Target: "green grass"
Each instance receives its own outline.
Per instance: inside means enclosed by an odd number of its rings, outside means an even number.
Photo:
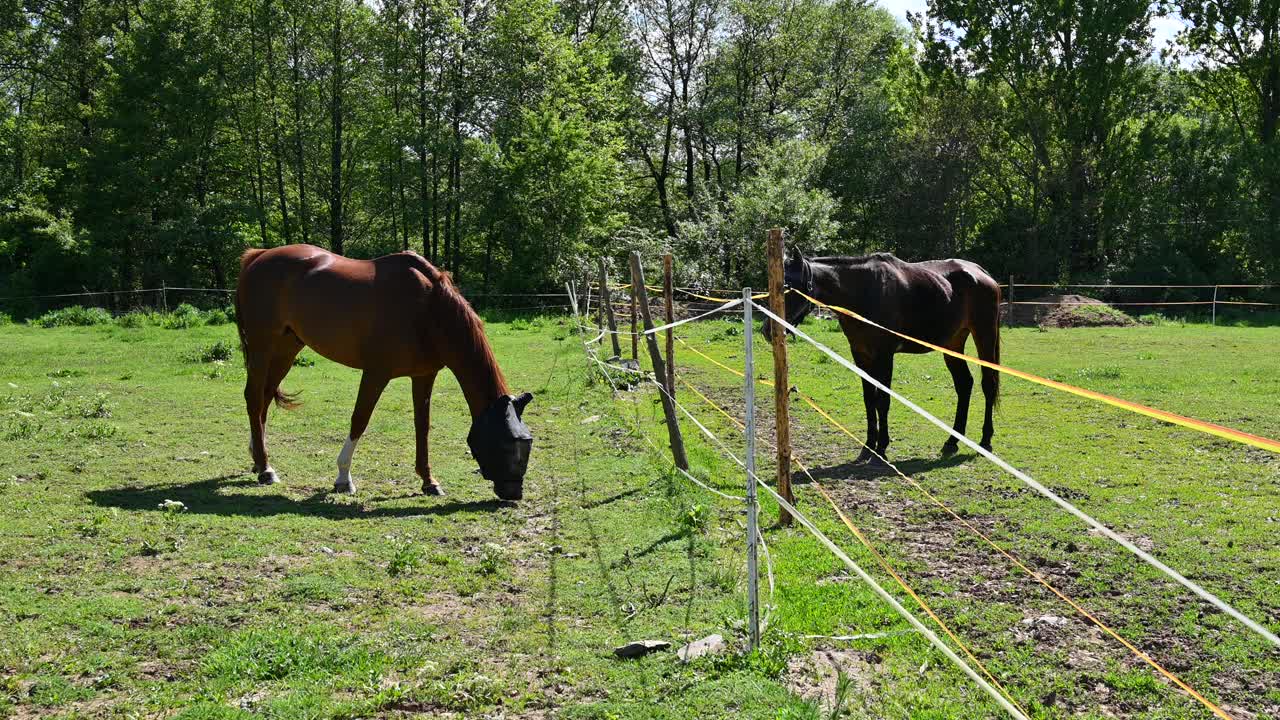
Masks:
[[[761,652],[743,654],[744,578],[740,508],[686,485],[630,428],[637,424],[662,446],[661,409],[648,389],[618,396],[587,369],[579,339],[560,318],[538,317],[490,323],[490,336],[513,388],[538,395],[526,416],[537,438],[522,504],[498,504],[466,452],[467,410],[456,384],[441,378],[433,405],[432,466],[449,495],[432,499],[416,494],[409,382],[391,383],[354,458],[359,495],[329,495],[359,375],[310,353],[284,383],[305,402],[293,413],[272,411],[268,443],[283,485],[260,488],[249,474],[240,364],[233,325],[196,324],[177,333],[162,319],[79,327],[0,326],[0,715],[346,718],[401,715],[602,718],[811,718],[830,714],[792,691],[815,686],[814,651],[831,646],[848,660],[842,703],[851,717],[996,717],[998,709],[915,634],[836,645],[800,636],[896,631],[907,627],[801,530],[775,527],[776,507],[762,508],[778,586]],[[1279,465],[1275,456],[1008,379],[995,437],[999,454],[1266,624],[1280,626]],[[1113,642],[1075,621],[1061,633],[1022,620],[1072,611],[1009,568],[894,476],[847,468],[858,448],[796,404],[796,455],[813,466],[866,534],[1034,716],[1193,718],[1207,715]],[[895,406],[891,456],[925,486],[1212,699],[1268,717],[1280,717],[1280,659],[1259,641],[971,454],[940,462],[941,433]],[[1280,434],[1274,399],[1280,395],[1280,330],[1185,325],[1117,329],[1005,330],[1004,360],[1032,372],[1272,437]],[[860,381],[811,349],[792,344],[793,381],[855,430],[863,426]],[[894,387],[948,419],[955,397],[940,357],[899,355]],[[735,652],[682,666],[667,652],[632,662],[613,659],[612,647],[643,637],[681,642],[715,632],[725,634]],[[676,346],[682,375],[740,414],[741,382]],[[740,492],[740,473],[686,423],[692,469],[729,492]],[[889,583],[812,489],[800,484],[799,506],[877,577]],[[683,328],[707,353],[740,365],[742,334],[719,320]],[[685,392],[680,398],[735,449],[743,442],[731,426]],[[812,320],[806,327],[837,350],[847,350],[833,323]],[[762,392],[758,412],[767,421],[773,398]],[[771,372],[767,351],[758,358],[758,376]],[[976,392],[971,430],[981,422]]]

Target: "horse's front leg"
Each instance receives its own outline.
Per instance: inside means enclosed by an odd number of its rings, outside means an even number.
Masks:
[[[877,393],[877,402],[878,426],[879,434],[876,440],[875,448],[880,460],[887,462],[887,449],[890,443],[888,417],[891,404],[891,397],[888,392],[882,390]],[[894,358],[893,353],[888,353],[877,366],[876,370],[871,374],[887,388],[891,387],[892,381]]]
[[[382,374],[366,370],[362,375],[355,408],[352,415],[349,435],[337,459],[338,475],[335,481],[334,492],[355,493],[356,487],[350,473],[353,455],[358,441],[366,429],[373,410],[390,378]]]
[[[867,438],[859,455],[854,464],[862,464],[870,461],[874,458],[872,450],[876,444],[878,437],[877,415],[876,410],[879,391],[871,382],[863,379],[863,399],[867,422]]]
[[[422,490],[425,495],[444,495],[443,489],[431,474],[428,455],[429,447],[428,437],[430,428],[430,403],[433,386],[436,376],[434,372],[428,375],[413,377],[412,383],[416,444],[416,455],[415,468],[422,481]]]

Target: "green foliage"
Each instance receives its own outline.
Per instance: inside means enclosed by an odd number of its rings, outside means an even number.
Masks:
[[[201,363],[219,363],[231,361],[238,350],[233,344],[220,340],[212,344],[200,348],[191,355],[193,361]]]
[[[113,319],[109,312],[103,308],[93,307],[73,306],[50,311],[31,321],[36,327],[47,328],[81,326],[91,326],[111,323]]]
[[[392,577],[398,577],[409,574],[416,570],[421,562],[423,553],[420,547],[410,539],[406,539],[397,542],[393,547],[392,556],[387,566],[387,574]]]

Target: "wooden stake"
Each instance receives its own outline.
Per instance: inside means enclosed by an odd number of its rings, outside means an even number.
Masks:
[[[777,460],[776,484],[778,493],[790,503],[795,504],[791,486],[791,452],[789,420],[789,378],[786,337],[787,331],[772,320],[772,341],[774,372],[775,426],[776,434]],[[775,227],[769,231],[766,250],[768,265],[768,285],[770,309],[775,315],[785,318],[784,275],[783,264],[784,248],[783,231]],[[779,524],[786,526],[791,524],[792,518],[785,509],[780,509]],[[743,330],[750,333],[753,329],[748,327]]]
[[[601,257],[599,261],[599,274],[601,290],[601,305],[606,315],[613,352],[613,357],[621,358],[621,352],[617,332],[617,327],[612,304],[605,258]]]
[[[660,392],[674,461],[677,467],[686,472],[689,468],[673,398],[664,392]],[[664,389],[669,385],[666,376],[666,369],[655,334],[647,334],[646,341],[654,373],[658,383]],[[639,252],[632,252],[630,260],[632,279],[632,298],[641,297],[646,290]],[[645,330],[651,329],[653,325],[648,302],[640,304]]]
[[[642,296],[646,298],[645,306],[648,307],[647,298],[647,291],[643,284],[637,289],[634,284],[631,289],[630,308],[632,359],[638,363],[638,351],[639,335],[637,331],[637,299]]]
[[[668,325],[674,322],[672,273],[673,259],[672,254],[668,253],[663,257],[665,321]],[[665,333],[666,347],[667,391],[674,399],[675,393],[674,332],[674,328],[668,328]]]

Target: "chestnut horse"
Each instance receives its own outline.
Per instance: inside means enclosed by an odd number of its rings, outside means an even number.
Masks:
[[[519,500],[533,439],[521,416],[532,395],[512,396],[485,335],[483,323],[453,285],[450,276],[411,251],[367,261],[349,259],[311,245],[292,245],[267,250],[251,249],[242,254],[235,313],[248,376],[245,391],[254,471],[263,485],[279,481],[266,456],[265,429],[270,401],[286,409],[296,404],[279,386],[304,345],[335,362],[363,371],[348,437],[337,459],[336,492],[355,492],[350,470],[355,447],[384,388],[392,378],[411,376],[416,437],[416,467],[425,494],[444,494],[431,472],[428,458],[429,404],[437,372],[447,367],[459,381],[473,420],[467,441],[484,477],[493,483],[495,494],[503,500]]]
[[[972,333],[980,359],[998,363],[1000,358],[999,324],[1000,286],[976,263],[953,259],[910,263],[884,252],[860,257],[819,257],[808,259],[795,250],[789,253],[784,266],[785,284],[824,303],[849,309],[885,327],[960,353]],[[835,315],[849,343],[855,363],[888,388],[891,384],[894,353],[928,353],[930,349],[873,327],[849,316]],[[883,458],[890,441],[887,420],[891,396],[863,380],[863,398],[867,421],[867,443],[856,462],[865,463],[874,457],[871,448]],[[954,428],[959,434],[965,434],[973,379],[966,361],[943,355],[958,397]],[[980,445],[990,451],[993,432],[992,412],[999,394],[999,373],[987,367],[981,369],[986,412]],[[814,305],[794,291],[786,296],[786,318],[796,326]],[[956,453],[959,441],[950,436],[942,448],[944,456]],[[767,337],[772,327],[771,321],[764,328]]]

